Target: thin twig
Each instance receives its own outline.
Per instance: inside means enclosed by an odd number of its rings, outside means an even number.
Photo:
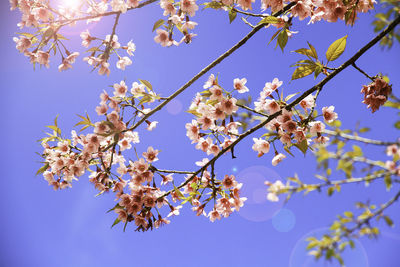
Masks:
[[[268,115],[264,113],[256,111],[257,110],[251,109],[251,108],[244,105],[238,104],[235,105],[241,108],[245,109],[254,113],[264,116],[264,117],[268,117]]]
[[[341,137],[345,139],[357,141],[362,142],[368,144],[378,145],[387,146],[395,144],[400,145],[400,142],[390,142],[386,141],[376,140],[371,139],[353,135],[348,134],[330,130],[326,129],[322,132],[324,133],[332,136],[336,136]]]
[[[361,73],[368,78],[373,81],[374,81],[374,78],[370,76],[356,65],[355,62],[351,64],[353,65],[352,66]]]

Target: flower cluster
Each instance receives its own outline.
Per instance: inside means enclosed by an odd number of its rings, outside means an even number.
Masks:
[[[229,92],[225,91],[218,83],[218,79],[215,75],[211,74],[208,80],[203,87],[206,90],[196,95],[192,102],[188,112],[196,116],[196,120],[186,124],[187,134],[192,143],[196,143],[196,148],[210,155],[216,156],[221,150],[226,148],[236,140],[238,135],[238,128],[240,123],[234,121],[232,115],[238,110],[237,99],[232,96],[233,92],[245,93],[249,89],[245,86],[247,79],[234,79],[233,89]]]
[[[99,68],[98,73],[101,75],[107,74],[108,76],[110,73],[109,64],[108,60],[109,60],[111,54],[116,54],[118,58],[116,65],[117,68],[123,70],[128,66],[132,64],[132,61],[129,56],[133,56],[133,54],[136,50],[136,45],[130,40],[126,46],[122,46],[118,41],[118,36],[114,34],[115,35],[107,35],[104,40],[91,36],[88,30],[81,33],[82,43],[83,47],[89,47],[92,40],[100,40],[101,42],[99,46],[94,46],[88,50],[92,54],[84,59],[87,63],[94,68]],[[127,56],[122,56],[118,54],[118,50],[122,50],[126,50]],[[105,49],[101,49],[102,46]]]
[[[192,39],[197,35],[189,32],[189,31],[194,29],[198,24],[195,22],[190,20],[189,16],[193,17],[198,9],[199,8],[195,0],[182,0],[179,2],[175,3],[174,0],[160,0],[160,7],[164,10],[163,15],[168,17],[167,21],[161,20],[156,23],[155,27],[159,28],[163,25],[164,29],[157,29],[156,32],[157,35],[154,38],[155,42],[159,43],[163,47],[174,45],[179,46],[183,41],[187,44],[191,43]],[[178,29],[183,35],[183,36],[179,42],[173,39],[174,29]],[[161,21],[161,24],[156,24]]]
[[[367,104],[367,108],[369,108],[374,112],[387,101],[388,97],[392,91],[392,89],[390,85],[381,77],[376,77],[378,78],[375,78],[373,82],[372,82],[366,86],[364,85],[361,91],[362,94],[364,94],[364,98],[363,103]]]
[[[139,231],[144,231],[170,223],[169,217],[179,215],[179,211],[182,206],[170,204],[178,201],[182,204],[189,202],[198,216],[203,215],[214,221],[222,217],[227,217],[234,211],[240,209],[246,199],[240,197],[239,193],[242,185],[236,182],[234,175],[225,175],[222,180],[218,180],[215,174],[213,164],[211,172],[207,168],[203,167],[207,161],[197,164],[202,167],[201,175],[191,172],[161,171],[155,167],[154,163],[159,161],[159,151],[150,146],[135,160],[131,160],[128,155],[131,150],[137,151],[135,144],[139,143],[139,133],[133,130],[136,119],[145,116],[152,109],[144,107],[161,98],[153,92],[151,84],[141,79],[141,83],[134,82],[130,89],[124,81],[113,85],[113,91],[112,95],[104,91],[100,96],[100,102],[96,109],[96,113],[103,118],[93,123],[88,115],[79,117],[83,120],[76,124],[82,126],[81,131],[88,128],[93,129],[87,133],[78,135],[74,130],[70,139],[62,137],[56,118],[54,125],[48,126],[54,132],[41,140],[44,149],[42,156],[44,160],[43,166],[38,173],[43,173],[44,179],[56,190],[73,186],[71,181],[75,180],[90,171],[89,180],[100,193],[113,192],[118,202],[112,209],[118,216],[113,224],[133,222]],[[187,175],[180,186],[175,186],[173,177],[175,173]],[[147,124],[147,130],[152,131],[158,122],[145,120]],[[214,204],[213,209],[206,213],[205,208],[212,199]],[[163,217],[160,212],[163,206],[167,206],[167,213]],[[124,117],[124,114],[133,114],[133,117]],[[208,197],[205,190],[211,191]],[[162,185],[167,190],[162,190]]]
[[[21,29],[25,27],[32,27],[38,29],[34,34],[28,33],[20,33],[19,37],[13,37],[17,50],[29,58],[32,64],[39,64],[49,68],[51,55],[53,52],[55,56],[58,52],[61,58],[61,63],[58,67],[59,71],[63,71],[71,68],[79,54],[78,52],[70,52],[66,47],[63,41],[67,39],[59,32],[62,27],[68,25],[74,25],[74,19],[81,14],[80,8],[88,4],[87,16],[95,16],[107,12],[109,4],[105,1],[96,2],[92,1],[83,3],[76,9],[61,6],[57,9],[50,6],[50,2],[46,1],[16,0],[10,0],[11,10],[18,8],[22,12],[22,17],[21,21],[18,25]],[[113,34],[112,37],[108,34],[104,40],[93,36],[86,30],[81,33],[82,45],[87,48],[96,40],[100,40],[100,45],[91,47],[88,51],[91,55],[83,59],[92,67],[99,68],[99,74],[110,74],[108,61],[111,54],[117,54],[118,60],[115,66],[123,71],[126,66],[133,64],[131,60],[128,56],[121,56],[116,52],[120,49],[124,49],[131,57],[136,48],[135,44],[130,40],[126,46],[120,46],[117,35]],[[109,2],[113,11],[127,8],[136,7],[139,1],[113,1]],[[99,19],[94,18],[87,21],[89,22],[96,21]]]
[[[324,144],[330,139],[322,134],[325,128],[325,124],[315,119],[313,112],[315,107],[315,101],[314,96],[310,95],[301,100],[299,104],[304,112],[294,109],[289,111],[286,107],[286,103],[293,95],[289,96],[281,100],[282,95],[279,94],[279,88],[282,86],[283,82],[276,78],[271,82],[267,82],[262,90],[258,99],[254,103],[256,112],[262,112],[267,116],[281,112],[278,116],[267,123],[265,127],[269,132],[265,138],[253,138],[254,143],[252,149],[258,153],[259,157],[270,151],[270,143],[279,140],[284,146],[287,152],[291,146],[297,147],[304,152],[313,140],[315,143]],[[334,113],[334,106],[322,107],[322,116],[327,123],[331,123],[338,118],[336,111]],[[274,167],[286,157],[283,153],[278,153],[274,145],[275,151],[275,155],[271,162]],[[277,95],[274,97],[274,92]],[[315,137],[314,140],[310,138]]]

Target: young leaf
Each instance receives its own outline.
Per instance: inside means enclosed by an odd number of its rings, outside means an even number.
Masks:
[[[277,42],[280,47],[282,51],[283,52],[288,40],[287,30],[286,32],[286,30],[282,30],[278,36],[277,38]]]
[[[347,35],[337,40],[330,45],[326,53],[326,57],[328,61],[333,61],[337,59],[344,51],[346,46],[347,36]]]
[[[144,85],[151,91],[153,90],[152,87],[151,83],[149,81],[145,80],[143,80],[139,79],[140,82]]]
[[[313,45],[308,42],[307,42],[309,46],[312,53],[312,57],[315,57],[313,58],[318,59],[318,56],[316,50]]]
[[[235,20],[237,16],[237,12],[235,10],[231,9],[229,12],[229,20],[231,24],[234,20]]]
[[[165,21],[162,19],[160,19],[154,23],[152,31],[153,32],[158,28],[162,26],[163,25]]]
[[[120,222],[122,222],[117,218],[116,218],[111,227],[112,228]]]
[[[265,23],[272,24],[276,24],[280,22],[280,21],[277,17],[271,16],[269,16],[264,18],[258,23],[261,24]]]
[[[301,66],[296,69],[292,75],[292,80],[293,80],[297,79],[302,78],[309,75],[313,73],[316,67],[316,64],[306,64],[302,66]]]

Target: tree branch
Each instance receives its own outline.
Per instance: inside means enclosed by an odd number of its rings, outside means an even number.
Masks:
[[[357,141],[362,142],[367,144],[380,145],[385,146],[394,145],[392,144],[400,145],[400,142],[392,142],[376,140],[371,139],[353,135],[348,134],[331,130],[325,129],[324,132],[326,134],[333,136],[341,137],[345,139]]]

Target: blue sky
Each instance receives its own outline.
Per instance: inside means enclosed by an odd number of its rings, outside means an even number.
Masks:
[[[0,109],[2,115],[0,136],[3,148],[1,163],[3,186],[0,199],[2,213],[0,262],[1,266],[130,266],[271,266],[275,267],[336,266],[335,264],[315,263],[307,258],[304,238],[310,234],[320,235],[339,213],[353,208],[353,203],[358,200],[387,201],[394,192],[387,193],[383,184],[379,182],[369,188],[359,185],[344,187],[341,193],[326,199],[326,193],[312,193],[306,197],[296,196],[284,206],[268,203],[260,197],[262,181],[270,177],[282,179],[297,172],[304,181],[314,182],[315,162],[311,154],[289,158],[276,167],[272,167],[270,155],[259,158],[251,148],[251,138],[244,141],[235,150],[238,158],[233,160],[228,156],[217,162],[217,171],[222,174],[232,172],[244,183],[245,196],[249,197],[249,203],[240,213],[214,223],[196,216],[188,207],[167,226],[152,232],[138,233],[128,226],[125,234],[120,225],[110,230],[115,214],[105,212],[115,204],[112,194],[94,198],[96,192],[85,176],[70,189],[54,192],[41,177],[34,175],[40,164],[35,152],[41,152],[40,144],[35,141],[42,137],[45,125],[49,125],[58,113],[60,127],[67,134],[78,119],[76,115],[86,111],[93,116],[101,91],[125,78],[129,84],[140,79],[149,80],[157,92],[164,96],[171,94],[201,69],[244,36],[251,29],[238,19],[230,26],[227,14],[221,11],[205,10],[195,17],[199,25],[196,31],[198,35],[191,45],[169,48],[163,48],[154,42],[151,30],[154,22],[163,16],[161,9],[156,5],[133,11],[122,17],[117,32],[123,44],[132,39],[138,45],[132,64],[125,72],[113,68],[110,77],[104,77],[92,72],[80,57],[72,70],[60,74],[57,69],[59,59],[51,58],[51,69],[33,69],[26,58],[17,52],[12,37],[20,30],[16,27],[20,14],[9,10],[7,1],[2,1],[0,9],[2,17],[0,46],[2,57],[0,64],[3,99]],[[267,44],[272,34],[271,29],[262,30],[244,46],[209,73],[219,73],[221,85],[231,86],[233,79],[246,77],[252,95],[256,97],[264,84],[276,77],[283,81],[286,94],[309,89],[315,82],[311,77],[289,83],[293,69],[288,67],[300,57],[290,51],[307,46],[307,41],[311,42],[322,56],[333,41],[348,34],[348,47],[336,64],[346,60],[374,36],[370,23],[374,12],[362,16],[354,28],[346,26],[341,22],[332,24],[320,23],[310,26],[296,20],[293,30],[300,31],[289,42],[284,53]],[[173,105],[153,117],[160,122],[154,132],[141,131],[141,149],[151,145],[161,150],[159,166],[163,168],[192,170],[196,169],[194,162],[204,157],[203,153],[196,150],[187,138],[184,125],[193,118],[186,112],[193,97],[208,77],[204,76],[181,95]],[[357,123],[374,128],[366,137],[388,140],[394,140],[400,136],[392,126],[397,116],[392,110],[382,109],[372,115],[361,102],[360,86],[369,82],[364,77],[349,67],[325,87],[320,96],[318,106],[334,105],[345,128],[352,128]],[[388,210],[395,221],[395,228],[389,228],[381,223],[383,235],[377,240],[360,239],[354,252],[344,254],[349,267],[381,266],[397,267],[400,240],[398,204]],[[399,65],[400,46],[396,44],[388,51],[375,46],[358,61],[358,65],[372,75],[381,72],[390,76],[395,95],[400,85]],[[70,44],[71,52],[80,48],[79,33],[84,24],[68,30],[65,35],[73,40]],[[111,31],[111,20],[106,20],[90,29],[103,37]],[[387,160],[382,150],[369,146],[364,150],[375,159]],[[250,137],[262,136],[261,131]]]

